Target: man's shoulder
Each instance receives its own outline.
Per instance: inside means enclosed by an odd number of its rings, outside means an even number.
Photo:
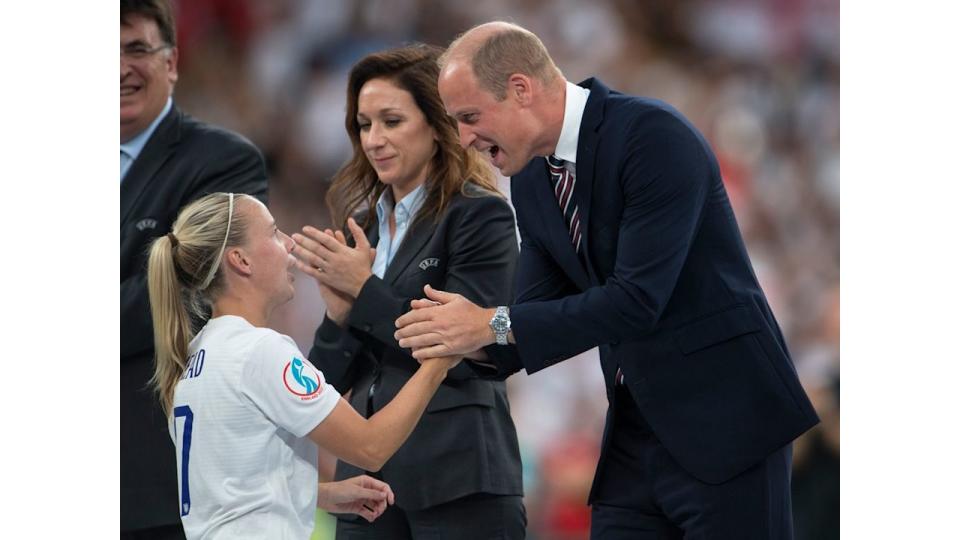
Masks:
[[[667,121],[680,119],[685,120],[682,114],[673,106],[666,102],[656,98],[626,94],[611,91],[604,101],[604,123],[634,123],[638,118],[651,119],[660,119]]]
[[[233,151],[251,151],[259,154],[259,150],[251,141],[241,134],[218,125],[200,120],[186,113],[180,112],[180,135],[181,143],[190,146],[205,147],[209,151],[215,151],[221,149]]]
[[[226,191],[248,193],[266,203],[267,183],[266,162],[262,153],[255,145],[242,135],[226,128],[197,119],[185,113],[178,111],[177,139],[173,150],[177,165],[168,170],[166,174],[175,174],[186,195],[191,199],[197,196],[215,191]]]
[[[600,131],[614,132],[623,131],[637,132],[658,131],[663,128],[686,130],[695,130],[693,124],[675,107],[669,103],[656,98],[626,94],[614,91],[610,91],[609,95],[604,99],[603,120],[600,126]]]

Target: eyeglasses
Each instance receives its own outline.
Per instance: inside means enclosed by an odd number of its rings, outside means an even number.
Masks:
[[[135,43],[120,49],[120,55],[121,59],[126,57],[130,60],[141,60],[158,52],[167,49],[172,48],[172,46],[168,44],[164,44],[153,48],[141,43]]]

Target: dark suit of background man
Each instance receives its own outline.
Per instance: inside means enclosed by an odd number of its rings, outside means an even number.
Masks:
[[[674,109],[658,101],[622,95],[591,78],[578,86],[566,82],[535,35],[507,23],[492,23],[472,29],[448,49],[438,85],[447,111],[459,120],[461,143],[487,152],[504,175],[509,175],[522,241],[516,300],[507,313],[476,306],[459,295],[427,291],[440,307],[417,301],[417,308],[398,320],[400,346],[426,347],[415,354],[425,357],[482,350],[503,377],[524,367],[530,374],[598,345],[609,407],[598,467],[590,499],[593,539],[674,538],[762,539],[792,537],[790,490],[791,441],[819,421],[797,378],[781,333],[749,262],[713,153],[699,132]],[[548,164],[551,154],[563,161]],[[512,345],[492,345],[497,338]]]
[[[177,78],[177,53],[173,20],[169,5],[162,0],[146,1],[121,1],[120,48],[120,130],[121,154],[120,213],[121,405],[121,537],[126,538],[183,538],[179,512],[175,451],[159,403],[148,383],[153,371],[154,348],[146,280],[146,258],[150,241],[169,232],[178,211],[189,202],[209,192],[250,193],[265,202],[267,187],[265,165],[259,151],[243,137],[198,121],[180,112],[172,103],[173,86]]]

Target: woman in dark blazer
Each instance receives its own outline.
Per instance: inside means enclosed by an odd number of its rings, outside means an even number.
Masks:
[[[348,243],[343,233],[306,228],[295,237],[301,269],[315,278],[328,308],[308,357],[361,414],[368,416],[386,405],[419,367],[410,350],[400,348],[394,337],[394,321],[410,309],[410,300],[423,297],[423,286],[457,292],[481,305],[509,304],[518,252],[513,211],[497,190],[490,170],[476,151],[460,148],[455,123],[445,112],[437,90],[439,48],[416,45],[368,55],[351,68],[348,85],[346,127],[353,146],[353,157],[336,175],[327,197],[334,221],[354,239]],[[526,525],[518,443],[503,382],[481,380],[463,363],[451,370],[406,443],[375,475],[392,485],[397,503],[372,524],[341,515],[337,525],[337,538],[401,539],[412,538],[524,538]],[[364,472],[339,461],[335,478],[348,478]]]

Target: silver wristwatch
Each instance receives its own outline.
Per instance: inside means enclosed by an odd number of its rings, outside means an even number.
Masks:
[[[489,324],[495,335],[497,345],[508,345],[508,334],[510,330],[511,324],[509,316],[509,308],[506,306],[498,306],[496,310],[494,317],[490,320]]]

